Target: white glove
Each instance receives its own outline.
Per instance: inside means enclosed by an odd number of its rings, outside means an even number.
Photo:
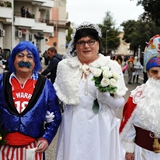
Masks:
[[[45,117],[45,121],[48,123],[53,122],[51,121],[55,121],[53,120],[55,116],[53,112],[50,113],[48,110],[47,113]]]
[[[28,148],[30,149],[26,149],[26,159],[29,160],[34,160],[34,159],[36,148],[30,148],[32,149]]]
[[[112,108],[116,109],[119,108],[123,107],[124,103],[125,103],[125,99],[122,97],[112,97],[109,92],[102,92],[98,91],[97,94],[97,98],[99,103],[105,104]]]
[[[100,92],[98,89],[97,94],[97,96],[98,102],[102,103],[106,103],[105,104],[110,102],[111,101],[111,97],[109,92]]]

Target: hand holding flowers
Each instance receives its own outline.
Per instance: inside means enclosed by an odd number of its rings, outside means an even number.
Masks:
[[[100,67],[93,70],[93,76],[92,80],[95,82],[95,86],[99,88],[97,89],[101,92],[109,92],[110,94],[114,94],[116,92],[117,86],[118,75],[114,72],[108,67]],[[95,99],[93,105],[93,107],[92,108],[94,113],[97,114],[99,111],[99,104],[97,99]]]
[[[95,83],[95,86],[98,87],[98,88],[100,92],[104,92],[108,91],[110,93],[115,93],[117,88],[117,85],[118,75],[114,72],[108,67],[100,67],[95,69],[94,68],[93,75],[94,75],[92,79]]]

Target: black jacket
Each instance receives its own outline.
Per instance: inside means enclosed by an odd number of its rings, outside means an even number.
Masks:
[[[48,66],[41,74],[45,76],[49,73],[50,73],[49,76],[46,77],[50,78],[52,83],[54,83],[56,76],[57,66],[60,60],[61,62],[62,59],[62,55],[61,55],[57,53],[50,59],[50,61]]]

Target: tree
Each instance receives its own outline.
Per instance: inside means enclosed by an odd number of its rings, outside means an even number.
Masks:
[[[118,36],[119,34],[118,28],[117,30],[115,27],[115,23],[112,16],[110,12],[106,12],[106,15],[103,21],[103,24],[99,24],[100,29],[101,27],[102,35],[101,41],[102,43],[102,47],[105,54],[106,54],[110,51],[112,50],[116,50],[120,44],[120,40]]]
[[[137,6],[138,5],[142,5],[145,11],[144,10],[144,14],[143,12],[141,16],[140,15],[141,20],[146,21],[154,21],[156,25],[156,26],[160,25],[160,10],[159,8],[160,4],[160,0],[138,0]]]
[[[67,45],[66,43],[67,46],[71,40],[71,34],[73,33],[73,29],[72,28],[68,28],[68,32],[66,36],[66,41]]]
[[[121,26],[123,26],[124,34],[123,40],[128,43],[130,43],[130,51],[131,49],[134,53],[134,56],[138,51],[139,45],[142,52],[143,51],[144,51],[146,44],[149,40],[149,39],[155,35],[160,33],[160,27],[157,27],[155,23],[153,22],[144,22],[140,20],[137,21],[133,20],[129,20],[127,21],[122,23]]]

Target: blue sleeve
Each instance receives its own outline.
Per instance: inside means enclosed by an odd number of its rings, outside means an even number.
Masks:
[[[50,144],[52,140],[55,136],[57,132],[59,126],[61,122],[61,114],[59,105],[58,96],[57,98],[56,93],[52,83],[48,80],[47,81],[48,88],[47,86],[48,90],[49,88],[48,93],[48,99],[47,101],[48,109],[47,109],[49,112],[53,112],[55,116],[52,122],[48,123],[46,121],[45,126],[45,131],[43,136],[42,137],[46,139],[48,142]]]

